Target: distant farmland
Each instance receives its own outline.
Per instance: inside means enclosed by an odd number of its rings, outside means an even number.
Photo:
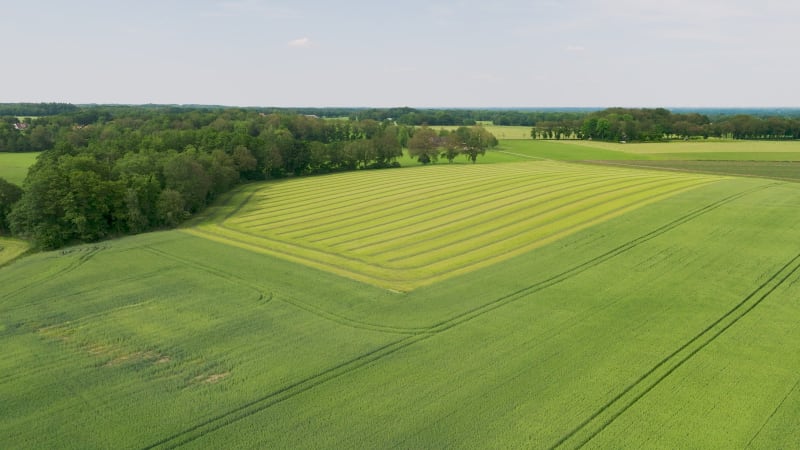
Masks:
[[[35,161],[39,153],[12,153],[0,152],[0,178],[3,178],[10,182],[21,186],[25,178],[28,169]]]
[[[500,164],[449,164],[381,171],[366,171],[246,184],[182,229],[152,233],[25,256],[0,268],[0,448],[566,448],[800,448],[800,396],[800,183],[777,179],[683,172],[678,162],[669,171],[552,161],[659,159],[663,153],[638,154],[611,146],[506,140],[488,157],[511,162]],[[780,164],[760,174],[770,176],[787,169]],[[696,154],[715,153],[696,146]]]

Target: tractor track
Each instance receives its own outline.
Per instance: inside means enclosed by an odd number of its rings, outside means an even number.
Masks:
[[[784,283],[800,271],[800,254],[797,254],[742,300],[693,337],[660,361],[568,433],[551,446],[552,449],[568,446],[572,441],[576,441],[572,448],[580,448],[589,442],[668,377],[740,320],[746,316]]]

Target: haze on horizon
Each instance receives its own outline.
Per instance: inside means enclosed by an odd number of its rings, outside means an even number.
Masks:
[[[5,44],[5,70],[0,71],[0,102],[213,104],[243,106],[573,107],[577,106],[700,107],[800,107],[800,92],[795,87],[800,76],[800,60],[794,56],[800,42],[800,4],[787,0],[744,1],[698,0],[432,1],[380,2],[354,1],[180,0],[109,2],[91,0],[78,3],[49,0],[26,3],[0,0],[0,36]]]

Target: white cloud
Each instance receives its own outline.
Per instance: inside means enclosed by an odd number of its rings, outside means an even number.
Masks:
[[[311,40],[307,37],[303,37],[301,38],[295,39],[288,42],[288,46],[296,48],[307,48],[311,46],[312,44]]]

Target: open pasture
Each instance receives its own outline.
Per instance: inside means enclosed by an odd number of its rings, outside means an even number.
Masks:
[[[0,152],[0,178],[3,178],[12,183],[21,186],[27,174],[27,170],[35,161],[39,153],[16,153]]]
[[[800,403],[800,236],[795,228],[800,218],[800,184],[758,179],[683,176],[699,184],[597,222],[515,256],[399,294],[224,239],[209,227],[154,233],[27,256],[0,270],[0,448],[465,448],[795,448],[800,442],[796,424]],[[364,216],[421,199],[434,203],[437,197],[421,194],[438,183],[455,190],[453,205],[467,202],[469,188],[486,190],[495,175],[469,171],[470,165],[347,174],[311,179],[325,188],[315,196],[347,186]],[[507,179],[524,179],[544,196],[544,183],[564,183],[565,196],[550,206],[576,204],[581,188],[601,192],[618,182],[620,198],[637,195],[668,181],[664,174],[603,167],[584,168],[547,162],[502,168]],[[265,218],[257,214],[278,188],[313,202],[316,183],[291,180],[250,186],[215,211],[217,228],[234,225],[289,240],[336,217],[323,214],[299,223],[287,203]],[[495,206],[524,191],[508,184]],[[385,185],[394,186],[403,199],[393,201]],[[348,206],[326,200],[336,215]],[[431,173],[438,182],[419,186]],[[364,223],[381,226],[373,215]],[[399,239],[414,233],[392,234]]]
[[[581,141],[519,140],[505,140],[500,142],[500,145],[491,151],[492,154],[499,153],[511,157],[516,157],[521,160],[530,159],[545,159],[561,161],[612,160],[647,160],[653,157],[649,155],[624,152],[624,147],[620,149],[580,145]]]
[[[649,168],[688,172],[768,178],[791,181],[800,182],[800,161],[746,161],[690,160],[643,160],[607,161],[597,161],[598,164],[607,164],[631,167]]]
[[[234,211],[224,209],[215,213],[208,223],[185,230],[194,235],[287,259],[389,289],[405,291],[479,269],[523,253],[642,206],[713,181],[717,177],[596,167],[554,162],[525,162],[480,166],[438,165],[412,170],[362,172],[254,185],[242,191],[232,202],[239,205]]]
[[[641,159],[676,160],[713,160],[762,161],[800,161],[800,141],[759,141],[731,140],[675,141],[656,143],[613,143],[582,140],[584,141],[550,141],[559,144],[577,146],[582,146],[636,155]]]
[[[531,133],[532,127],[526,126],[504,126],[482,123],[481,126],[495,136],[499,140],[532,140]],[[451,131],[457,129],[459,126],[433,126],[430,128],[437,130],[446,130]]]

